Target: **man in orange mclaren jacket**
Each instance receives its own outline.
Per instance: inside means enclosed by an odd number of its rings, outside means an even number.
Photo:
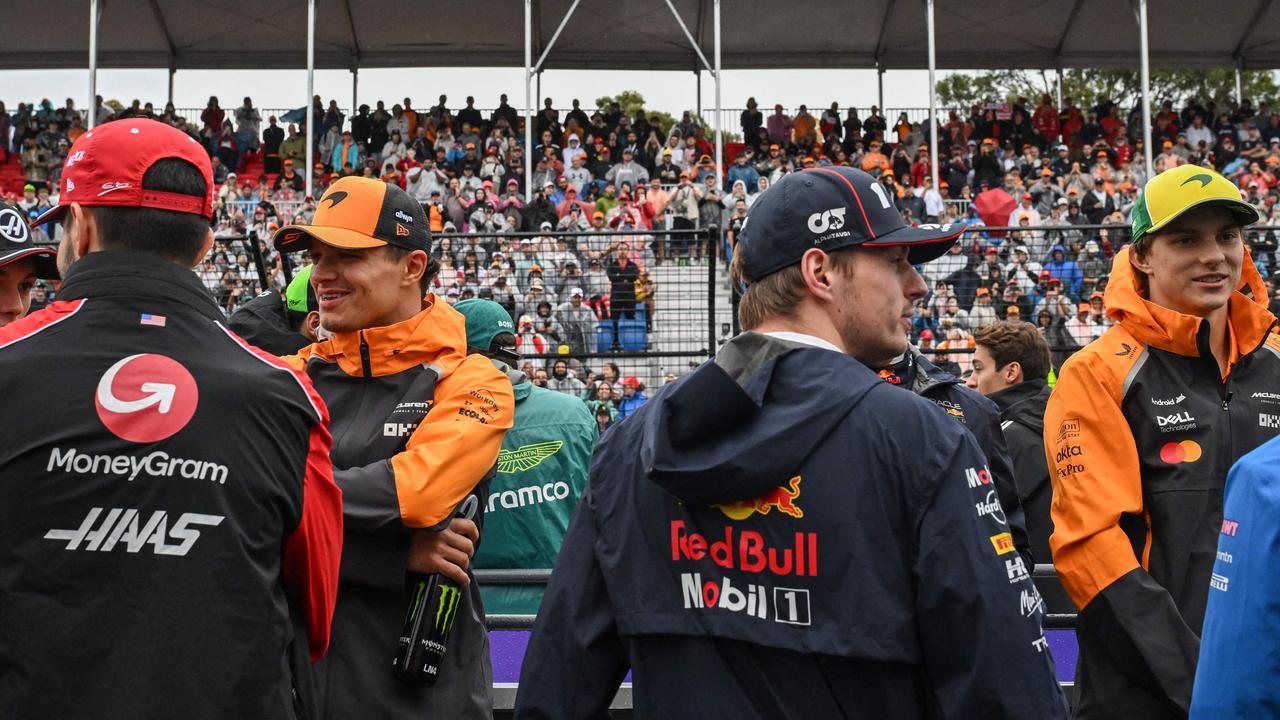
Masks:
[[[345,546],[329,656],[315,667],[320,717],[331,718],[491,718],[491,667],[481,599],[467,569],[479,538],[475,523],[451,518],[459,503],[491,477],[505,432],[513,425],[514,399],[510,381],[481,355],[468,356],[464,316],[426,291],[439,266],[429,257],[430,237],[423,207],[395,185],[353,177],[338,180],[321,196],[312,225],[286,225],[273,238],[281,251],[306,250],[314,264],[311,281],[319,303],[320,323],[333,336],[303,349],[289,360],[305,370],[330,409],[335,480],[344,491]],[[419,689],[393,679],[391,661],[408,603],[405,572],[441,573],[468,586],[435,687]]]
[[[1133,244],[1116,255],[1106,293],[1108,314],[1117,324],[1066,362],[1045,414],[1045,449],[1054,486],[1052,552],[1062,583],[1078,608],[1077,718],[1185,718],[1188,711],[1209,584],[1222,518],[1223,489],[1228,469],[1240,457],[1280,432],[1258,421],[1280,390],[1280,344],[1262,280],[1243,244],[1243,227],[1258,221],[1257,212],[1241,200],[1238,188],[1212,170],[1187,164],[1153,177],[1139,196],[1133,217]]]

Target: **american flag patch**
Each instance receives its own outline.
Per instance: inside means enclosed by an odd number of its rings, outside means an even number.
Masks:
[[[140,324],[143,325],[161,327],[165,327],[166,323],[166,317],[161,315],[155,315],[143,313],[140,319]]]

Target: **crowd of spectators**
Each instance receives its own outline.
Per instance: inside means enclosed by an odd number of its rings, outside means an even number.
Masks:
[[[726,173],[726,183],[762,178],[766,183],[796,169],[827,164],[848,164],[870,173],[880,184],[880,195],[895,206],[909,223],[965,223],[973,228],[951,252],[921,268],[934,291],[916,306],[912,340],[936,355],[941,365],[961,375],[968,371],[974,330],[997,320],[1022,319],[1037,325],[1055,351],[1055,365],[1107,329],[1104,293],[1113,255],[1129,242],[1129,223],[1138,192],[1146,181],[1141,106],[1126,108],[1106,98],[1083,110],[1068,99],[1058,108],[1046,94],[1034,108],[1023,97],[1009,104],[972,106],[967,113],[952,110],[937,127],[939,187],[933,188],[929,123],[912,123],[904,112],[890,124],[874,106],[865,118],[852,108],[842,112],[836,104],[816,115],[803,106],[792,117],[778,104],[767,118],[750,99],[740,118],[746,147]],[[1153,114],[1154,173],[1188,163],[1212,167],[1239,185],[1243,197],[1257,207],[1266,225],[1280,225],[1280,115],[1264,102],[1255,107],[1247,101],[1222,108],[1192,100],[1179,110],[1167,101]],[[1246,234],[1253,256],[1265,278],[1275,277],[1277,234],[1263,227]],[[982,207],[986,198],[999,209],[994,194],[1013,204],[996,213]]]
[[[533,174],[526,179],[523,119],[503,94],[494,110],[481,112],[471,96],[455,109],[442,94],[434,106],[419,111],[408,97],[388,109],[382,100],[350,114],[317,96],[310,107],[265,119],[249,97],[228,110],[213,96],[195,119],[135,101],[117,111],[97,100],[97,122],[144,115],[183,129],[209,149],[218,186],[214,223],[219,245],[198,271],[228,313],[250,298],[259,283],[249,243],[257,237],[271,286],[284,284],[283,267],[266,239],[283,223],[308,221],[315,208],[303,189],[310,171],[316,196],[337,177],[360,175],[398,184],[426,207],[442,267],[436,290],[450,302],[469,297],[492,297],[511,312],[523,353],[591,353],[600,324],[608,325],[616,348],[620,321],[642,318],[651,330],[657,289],[649,270],[665,263],[699,263],[716,256],[706,234],[666,233],[718,227],[728,255],[754,198],[785,173],[826,164],[849,164],[869,172],[908,222],[964,223],[974,227],[955,250],[921,269],[936,291],[918,305],[912,340],[934,350],[972,348],[972,331],[993,320],[1019,316],[1039,326],[1054,348],[1080,347],[1106,328],[1103,295],[1112,256],[1127,242],[1131,209],[1146,178],[1140,108],[1101,98],[1083,109],[1068,98],[1058,107],[1047,94],[1034,106],[1024,99],[949,111],[936,128],[940,167],[934,189],[928,150],[931,128],[903,113],[891,122],[874,105],[864,117],[855,108],[788,112],[779,104],[766,116],[751,97],[740,117],[741,142],[725,147],[732,159],[718,178],[712,139],[699,118],[688,112],[668,127],[655,125],[643,111],[628,115],[616,104],[588,111],[576,100],[563,112],[548,98],[534,118]],[[1213,167],[1235,182],[1267,220],[1280,224],[1280,115],[1265,102],[1217,106],[1192,100],[1179,109],[1165,101],[1153,115],[1154,171],[1192,162]],[[72,99],[57,109],[49,100],[21,105],[11,115],[0,102],[0,150],[19,154],[27,184],[18,204],[32,214],[55,202],[62,163],[85,124]],[[1262,229],[1248,238],[1264,277],[1275,273],[1276,234]],[[980,195],[998,189],[1015,203],[1007,215],[983,213]],[[306,169],[306,122],[315,123],[314,165]],[[964,372],[968,353],[942,354],[938,358]]]

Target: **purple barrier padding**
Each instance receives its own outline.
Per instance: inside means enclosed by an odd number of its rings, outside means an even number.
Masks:
[[[490,631],[489,636],[493,675],[493,683],[515,683],[519,681],[520,668],[530,637],[530,631]]]
[[[491,657],[494,683],[518,683],[521,665],[530,637],[530,631],[489,631]],[[631,682],[631,675],[629,671],[623,682]]]
[[[1057,678],[1059,682],[1074,682],[1078,651],[1074,630],[1045,630],[1045,635],[1052,652],[1055,661]]]
[[[515,683],[519,681],[520,668],[529,640],[530,633],[526,631],[493,631],[489,633],[494,683]],[[1078,652],[1074,631],[1068,630],[1046,630],[1045,634],[1056,664],[1057,678],[1059,682],[1073,682]],[[625,681],[630,682],[630,673]]]

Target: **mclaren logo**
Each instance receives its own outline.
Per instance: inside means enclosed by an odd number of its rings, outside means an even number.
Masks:
[[[334,191],[321,199],[321,203],[328,202],[330,203],[329,207],[332,208],[347,198],[348,194],[346,191]]]
[[[1205,187],[1214,180],[1211,175],[1205,174],[1197,174],[1192,176],[1182,183],[1179,187],[1184,186],[1191,182],[1196,181],[1200,182],[1202,188]]]
[[[497,462],[498,468],[497,473],[513,474],[527,471],[537,466],[560,450],[563,445],[563,441],[551,441],[549,442],[535,443],[521,446],[513,450],[504,449],[500,451]]]
[[[844,222],[844,218],[847,208],[840,207],[810,215],[807,222],[808,227],[815,235],[820,235],[829,231],[842,229]]]
[[[1134,348],[1127,343],[1121,343],[1122,351],[1114,353],[1118,357],[1125,357],[1130,355],[1134,352]]]

